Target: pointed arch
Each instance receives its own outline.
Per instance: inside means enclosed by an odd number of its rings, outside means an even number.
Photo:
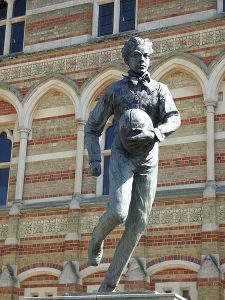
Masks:
[[[198,272],[200,268],[199,264],[193,262],[182,260],[169,260],[158,263],[157,263],[151,266],[147,269],[147,274],[150,276],[161,271],[176,268],[183,268],[191,270],[197,273]]]
[[[38,267],[36,268],[30,269],[23,272],[17,275],[19,282],[22,282],[30,277],[35,276],[48,274],[46,275],[52,275],[58,278],[60,277],[61,271],[57,269],[48,267]]]
[[[23,97],[19,90],[16,89],[16,88],[9,85],[5,83],[0,83],[0,95],[4,100],[12,105],[15,109],[17,113],[18,118],[19,120],[22,114],[22,101]]]
[[[46,78],[34,88],[27,94],[24,100],[25,100],[23,116],[24,118],[21,122],[23,121],[23,126],[26,128],[31,128],[32,120],[35,109],[41,97],[47,92],[52,89],[56,89],[66,94],[71,101],[74,107],[76,117],[80,115],[80,109],[79,90],[77,86],[73,81],[66,77],[62,75],[54,75],[54,77],[49,76]]]
[[[101,88],[108,85],[113,82],[122,78],[122,74],[124,73],[124,69],[116,67],[108,67],[110,68],[101,69],[101,71],[99,72],[92,78],[86,83],[81,92],[81,101],[82,105],[81,116],[82,119],[87,120],[89,112],[89,107],[95,96],[99,90]]]
[[[110,264],[108,263],[102,263],[100,264],[96,267],[90,266],[80,271],[80,275],[79,273],[81,279],[82,279],[92,274],[100,272],[105,271],[107,270]]]
[[[210,90],[209,85],[209,81],[207,77],[207,66],[199,59],[189,54],[186,54],[175,52],[175,54],[168,56],[164,59],[160,61],[160,63],[155,65],[151,70],[151,75],[154,79],[159,80],[166,74],[170,72],[170,71],[174,69],[178,69],[183,70],[190,74],[196,78],[200,84],[203,93],[204,99],[208,99],[209,91]]]
[[[220,85],[222,80],[223,80],[225,72],[225,50],[223,50],[219,56],[218,55],[217,59],[212,62],[209,67],[210,71],[209,78],[209,85],[210,89],[209,91],[209,95],[208,99],[211,100],[218,101],[218,94]]]

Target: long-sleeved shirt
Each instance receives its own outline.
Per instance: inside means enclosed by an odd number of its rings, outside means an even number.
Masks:
[[[177,109],[170,92],[166,85],[151,79],[139,81],[131,76],[126,76],[121,80],[110,85],[106,92],[101,98],[94,109],[91,113],[85,127],[85,137],[90,163],[94,161],[101,161],[101,155],[99,139],[106,123],[110,116],[114,114],[115,134],[118,134],[118,124],[120,118],[126,110],[136,108],[143,110],[149,115],[153,123],[154,128],[154,132],[159,142],[163,141],[165,137],[175,131],[180,125],[180,115]]]

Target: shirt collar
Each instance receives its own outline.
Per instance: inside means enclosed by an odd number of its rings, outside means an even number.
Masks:
[[[145,81],[150,82],[150,74],[151,73],[147,72],[142,75],[141,76],[131,71],[128,71],[128,76],[129,80],[130,78],[143,81],[143,80],[147,80]]]
[[[127,81],[131,82],[135,87],[138,83],[142,83],[150,92],[153,92],[155,88],[153,82],[154,82],[150,77],[150,73],[148,72],[145,73],[141,76],[131,71],[128,71],[128,76],[123,75]]]

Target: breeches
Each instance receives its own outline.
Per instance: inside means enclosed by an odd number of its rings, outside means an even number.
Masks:
[[[133,157],[128,157],[122,153],[118,153],[112,154],[110,161],[109,177],[110,181],[110,199],[108,204],[107,213],[109,219],[113,218],[118,224],[126,222],[124,227],[129,227],[132,225],[138,225],[143,231],[147,223],[148,219],[154,199],[157,185],[158,161],[158,144],[156,144],[149,155],[146,157],[139,156]]]

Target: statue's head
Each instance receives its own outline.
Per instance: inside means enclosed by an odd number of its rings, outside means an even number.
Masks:
[[[131,71],[140,75],[144,74],[148,69],[150,63],[150,59],[149,57],[153,52],[152,46],[152,42],[148,39],[138,38],[140,37],[133,37],[135,38],[130,38],[125,44],[121,51],[125,62],[130,68]]]

